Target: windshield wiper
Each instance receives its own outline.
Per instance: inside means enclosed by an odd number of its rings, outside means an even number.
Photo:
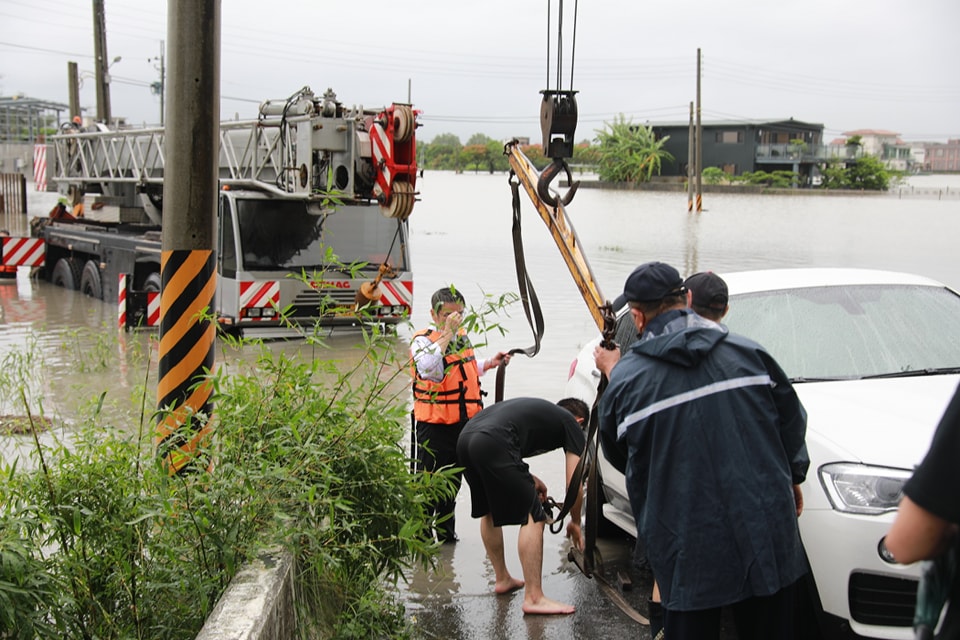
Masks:
[[[862,376],[858,379],[874,379],[895,378],[934,375],[955,374],[960,373],[960,367],[941,367],[939,368],[930,368],[892,372],[878,374],[874,374]]]
[[[792,384],[810,382],[821,382],[836,381],[856,379],[856,378],[849,376],[816,377],[797,376],[789,379]]]

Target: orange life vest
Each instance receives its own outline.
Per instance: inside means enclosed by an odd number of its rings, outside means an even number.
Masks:
[[[441,382],[436,382],[422,378],[413,366],[414,383],[413,381],[414,414],[416,421],[444,424],[455,424],[468,419],[480,411],[483,407],[478,368],[475,362],[475,357],[472,345],[462,329],[447,348],[444,358],[444,376]],[[441,332],[434,330],[426,329],[416,333],[413,337],[426,336],[435,343],[440,338]]]

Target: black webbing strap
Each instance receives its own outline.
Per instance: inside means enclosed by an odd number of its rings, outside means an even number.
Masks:
[[[593,559],[596,548],[596,533],[599,520],[599,499],[596,462],[599,449],[597,445],[599,420],[597,409],[600,397],[606,385],[606,376],[601,376],[597,394],[589,417],[585,449],[579,460],[567,489],[557,517],[547,517],[551,532],[558,533],[564,517],[568,514],[582,489],[584,478],[587,483],[587,500],[585,506],[584,548],[585,564],[583,571],[589,578],[592,573]]]
[[[587,494],[584,512],[584,565],[581,570],[589,577],[594,573],[594,558],[597,552],[596,542],[600,516],[600,504],[598,467],[597,458],[600,454],[598,440],[598,425],[599,421],[598,412],[599,403],[607,384],[607,377],[602,374],[590,413],[588,435],[586,449],[589,453],[591,462],[587,475]]]
[[[512,227],[513,245],[519,292],[524,311],[534,336],[534,344],[526,348],[515,348],[508,351],[510,355],[521,353],[533,358],[539,351],[541,341],[544,331],[544,325],[543,316],[539,301],[525,265],[521,228],[521,199],[519,190],[520,182],[512,180],[515,173],[511,172],[509,181],[512,191],[513,222]],[[502,362],[498,368],[496,377],[495,402],[503,400],[505,373],[505,366]]]

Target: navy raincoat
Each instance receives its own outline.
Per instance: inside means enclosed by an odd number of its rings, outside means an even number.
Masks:
[[[776,592],[798,580],[808,570],[800,540],[792,485],[804,481],[809,463],[805,443],[806,413],[782,369],[761,346],[687,310],[672,310],[656,317],[613,369],[600,405],[600,441],[605,456],[626,475],[627,488],[637,525],[666,608],[681,611],[709,609]]]

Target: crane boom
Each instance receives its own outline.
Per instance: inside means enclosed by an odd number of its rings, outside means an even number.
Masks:
[[[576,232],[565,210],[563,202],[558,198],[553,206],[547,204],[537,191],[541,175],[519,148],[519,143],[515,140],[507,144],[505,148],[513,172],[517,177],[535,206],[539,215],[550,231],[592,317],[606,342],[612,338],[614,331],[614,316],[611,303],[605,299],[583,252]]]

